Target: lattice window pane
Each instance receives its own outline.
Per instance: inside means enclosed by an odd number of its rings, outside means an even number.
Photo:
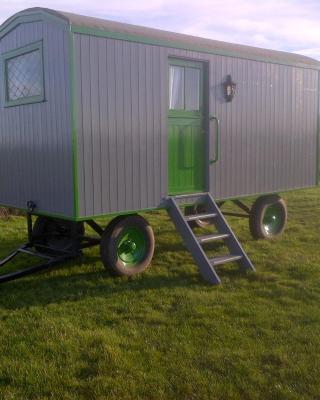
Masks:
[[[39,49],[6,60],[7,82],[7,91],[8,101],[12,101],[28,97],[39,96],[42,94],[42,70],[41,55]]]

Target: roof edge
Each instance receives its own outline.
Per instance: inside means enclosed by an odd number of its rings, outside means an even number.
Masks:
[[[18,25],[24,22],[32,22],[36,21],[38,16],[39,20],[44,18],[44,17],[53,19],[54,21],[66,24],[71,25],[69,19],[61,13],[57,11],[50,9],[39,7],[34,7],[32,8],[25,9],[14,14],[10,17],[5,20],[0,26],[0,39],[4,36]]]
[[[0,27],[0,39],[22,22],[29,22],[36,21],[36,18],[50,18],[61,23],[68,25],[73,33],[77,33],[95,36],[106,37],[115,39],[181,49],[244,59],[311,69],[320,70],[320,61],[307,56],[283,51],[267,49],[251,46],[220,41],[178,33],[147,27],[107,20],[99,18],[86,16],[40,7],[33,7],[21,11],[8,18]]]
[[[286,54],[290,55],[293,54],[301,57],[301,61],[295,62],[289,60],[283,61],[276,60],[268,57],[259,56],[248,53],[238,53],[235,51],[229,51],[217,49],[212,49],[195,45],[187,45],[180,42],[168,41],[161,39],[154,39],[142,36],[124,34],[100,29],[88,28],[70,24],[72,33],[82,34],[92,36],[101,37],[132,42],[166,47],[168,48],[177,49],[221,56],[237,58],[241,59],[280,65],[316,70],[320,70],[320,61],[306,56],[302,56],[296,53],[284,52],[273,50],[268,50],[271,52]],[[304,58],[313,61],[313,65],[303,61]],[[240,45],[249,50],[252,47]]]

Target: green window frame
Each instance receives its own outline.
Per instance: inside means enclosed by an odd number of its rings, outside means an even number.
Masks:
[[[42,102],[45,100],[44,79],[43,54],[43,44],[42,40],[41,40],[8,52],[2,54],[3,77],[4,99],[4,107],[8,107]],[[35,95],[26,96],[20,97],[16,99],[10,99],[9,87],[8,86],[9,80],[8,67],[8,63],[12,60],[21,56],[26,55],[35,51],[39,51],[39,57],[40,61],[39,70],[40,75],[39,77],[40,87],[40,91]]]
[[[171,67],[178,66],[184,69],[183,94],[183,108],[180,109],[170,108],[170,89],[168,95],[168,100],[169,116],[188,116],[192,117],[193,116],[197,117],[202,115],[203,109],[203,65],[201,62],[193,61],[185,59],[177,59],[169,57],[169,72]],[[191,110],[186,107],[187,102],[186,95],[186,84],[187,86],[186,73],[187,69],[192,70],[200,70],[200,75],[198,97],[198,108],[195,110]]]

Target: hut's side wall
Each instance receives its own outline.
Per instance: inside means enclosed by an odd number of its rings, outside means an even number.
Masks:
[[[22,208],[26,208],[27,201],[31,200],[35,202],[37,206],[36,211],[70,217],[74,215],[72,147],[70,74],[70,52],[69,48],[70,38],[67,24],[61,24],[52,20],[21,23],[0,40],[0,54],[43,40],[44,83],[45,87],[45,102],[3,108],[4,107],[3,66],[0,62],[1,89],[0,104],[0,204]]]
[[[218,115],[221,122],[221,160],[210,168],[210,189],[217,198],[226,198],[283,191],[316,185],[317,143],[318,89],[318,71],[268,63],[222,57],[216,56],[210,64],[210,111]],[[236,94],[232,103],[226,103],[221,97],[221,82],[227,74],[231,74],[233,81],[237,83]]]
[[[219,162],[209,166],[208,187],[215,198],[220,199],[313,186],[316,181],[316,151],[318,88],[318,72],[314,70],[208,54],[90,36],[75,33],[75,55],[77,98],[78,164],[79,212],[82,217],[127,210],[134,210],[157,207],[167,194],[167,67],[168,57],[174,56],[205,61],[209,63],[209,112],[218,116],[221,124],[221,153]],[[222,84],[229,73],[237,84],[236,95],[231,103],[225,102],[222,91]],[[213,123],[210,129],[210,153],[214,154],[215,133]]]
[[[167,92],[166,49],[139,44],[75,34],[76,95],[78,107],[77,116],[78,148],[78,173],[79,207],[80,216],[89,216],[119,211],[141,209],[158,206],[167,189]]]

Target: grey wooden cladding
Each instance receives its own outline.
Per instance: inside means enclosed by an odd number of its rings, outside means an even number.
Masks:
[[[167,193],[168,178],[167,159],[167,110],[168,104],[167,79],[168,57],[177,57],[202,61],[208,65],[209,75],[209,113],[219,117],[221,128],[221,152],[219,162],[209,166],[207,187],[216,199],[221,199],[312,186],[316,183],[316,151],[318,88],[318,72],[315,70],[208,54],[75,34],[76,78],[78,90],[78,117],[77,121],[79,162],[78,172],[80,216],[88,216],[120,211],[146,209],[160,206]],[[229,73],[237,84],[236,94],[232,103],[227,103],[223,96],[222,84]],[[204,157],[208,160],[214,156],[215,136],[215,124],[209,123],[209,148]]]
[[[232,56],[218,55],[111,38],[76,33],[76,18],[36,8],[28,11],[26,16],[11,19],[0,28],[0,54],[43,40],[45,98],[44,102],[4,108],[4,89],[0,80],[0,204],[24,208],[29,199],[37,204],[37,212],[71,218],[87,218],[116,212],[135,211],[163,206],[168,190],[168,58],[173,57],[204,62],[208,76],[205,88],[208,92],[207,114],[212,114],[219,118],[221,129],[221,147],[219,161],[209,166],[209,160],[215,157],[215,140],[217,132],[213,121],[205,125],[208,145],[204,154],[206,169],[206,188],[216,200],[312,186],[316,184],[317,152],[317,122],[319,110],[319,62],[304,58],[303,68],[285,65],[285,54],[276,54],[272,62],[272,51],[267,51],[270,62],[258,61]],[[226,103],[223,93],[223,84],[228,74],[237,85],[233,102]],[[75,107],[75,148],[72,147],[72,94]],[[71,65],[74,65],[74,94],[72,90]],[[3,64],[0,62],[0,76],[3,77]],[[71,38],[74,44],[74,52],[71,51]],[[293,59],[298,63],[300,55]],[[276,62],[281,55],[281,64]],[[74,204],[79,204],[78,213]]]
[[[167,105],[166,60],[160,47],[147,46],[140,44],[79,35],[75,35],[76,73],[78,107],[77,118],[78,144],[78,176],[80,215],[88,216],[126,210],[134,210],[158,206],[167,191],[167,162],[165,154],[167,153],[167,134],[166,109]]]
[[[219,84],[226,74],[231,73],[234,81],[238,84],[235,98],[231,104],[220,101],[212,89],[210,95],[210,111],[218,116],[221,122],[221,160],[210,169],[210,189],[217,198],[226,198],[259,193],[274,192],[290,189],[313,186],[316,181],[318,82],[318,72],[311,70],[307,70],[273,64],[250,62],[246,60],[229,60],[217,56],[215,62],[210,64],[211,89]],[[212,140],[214,133],[210,132]]]
[[[69,55],[69,36],[67,24],[63,27],[50,21],[39,21],[26,24],[20,24],[0,40],[0,54],[16,49],[37,41],[43,40],[45,102],[4,108],[4,92],[1,79],[0,124],[0,204],[22,208],[26,208],[27,201],[32,200],[37,204],[37,211],[73,217],[73,178],[71,133]],[[3,77],[3,66],[1,62],[0,67],[0,76]]]

